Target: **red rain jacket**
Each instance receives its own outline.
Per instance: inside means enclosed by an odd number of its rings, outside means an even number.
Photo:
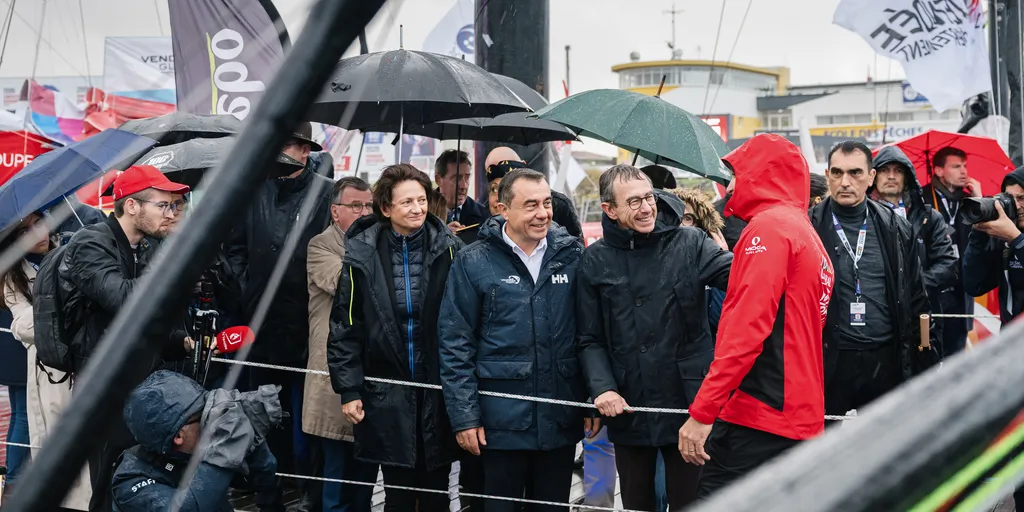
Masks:
[[[824,428],[824,393],[822,333],[834,282],[833,266],[807,215],[809,196],[809,169],[798,148],[778,135],[758,135],[724,158],[735,170],[735,191],[725,211],[749,222],[734,249],[734,259],[718,332],[715,358],[689,412],[700,423],[710,424],[716,419],[800,441],[820,434]]]

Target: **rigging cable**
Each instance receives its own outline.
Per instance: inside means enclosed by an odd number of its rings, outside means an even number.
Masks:
[[[715,59],[724,16],[725,8],[728,0],[723,0],[718,23],[718,26],[716,30],[716,35],[712,53],[711,65],[709,71],[709,75],[701,110],[701,114],[704,115],[712,80],[714,76],[715,64]]]
[[[732,59],[746,20],[751,8],[753,0],[748,0],[748,3],[743,15],[733,44],[726,62],[731,64]],[[708,107],[708,111],[713,111],[723,81],[722,79],[716,87],[716,91],[711,103]]]
[[[83,45],[85,53],[86,72],[87,80],[89,86],[91,89],[93,85],[91,79],[92,75],[92,71],[89,59],[88,36],[86,29],[84,17],[84,10],[82,4],[82,0],[78,0],[83,41]]]

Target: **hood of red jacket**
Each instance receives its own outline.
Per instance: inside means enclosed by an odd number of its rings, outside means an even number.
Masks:
[[[809,206],[809,168],[799,148],[783,137],[775,134],[761,134],[752,138],[723,158],[734,170],[735,181],[733,194],[725,208],[726,215],[733,215],[748,223],[759,212],[778,205],[786,205],[806,211]]]

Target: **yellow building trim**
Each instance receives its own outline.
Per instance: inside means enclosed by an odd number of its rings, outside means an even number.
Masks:
[[[658,86],[656,85],[654,86],[649,86],[629,88],[624,89],[634,92],[650,96],[654,96],[658,90]],[[678,85],[665,85],[663,89],[661,94],[663,95],[670,91],[679,87]]]
[[[747,65],[731,62],[723,62],[704,60],[665,60],[663,61],[641,61],[624,63],[612,66],[611,70],[616,73],[625,70],[650,68],[655,67],[706,67],[727,68],[772,76],[776,78],[776,92],[784,95],[790,84],[790,69],[784,66],[767,68]],[[628,89],[637,92],[647,93],[642,91],[648,87]],[[665,90],[670,90],[668,85]],[[658,86],[654,86],[655,92]]]
[[[654,67],[679,66],[692,67],[705,67],[728,68],[775,76],[778,77],[784,74],[788,74],[788,70],[783,71],[778,68],[764,68],[729,62],[714,62],[706,60],[667,60],[663,61],[642,61],[625,63],[612,66],[611,71],[618,72],[623,70],[632,69]]]

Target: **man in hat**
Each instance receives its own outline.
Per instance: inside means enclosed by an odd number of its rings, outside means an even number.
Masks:
[[[485,169],[488,182],[489,198],[488,206],[492,215],[497,215],[497,190],[502,178],[513,169],[529,167],[512,148],[501,146],[490,151],[485,161]],[[572,199],[562,193],[551,190],[553,212],[552,221],[565,228],[569,234],[578,238],[582,238],[582,228]]]
[[[268,178],[256,194],[248,210],[242,212],[225,247],[233,276],[237,276],[241,283],[240,321],[250,323],[265,293],[273,293],[269,309],[274,320],[264,322],[252,347],[250,359],[258,362],[302,368],[307,365],[308,329],[307,248],[311,239],[329,227],[333,180],[317,174],[309,152],[323,149],[312,139],[310,123],[305,122],[298,127],[282,149],[282,153],[304,164],[303,168],[287,176]],[[283,409],[290,412],[292,420],[283,422],[284,429],[276,429],[268,435],[269,446],[277,458],[282,472],[314,467],[301,426],[304,376],[300,373],[252,368],[249,372],[249,383],[251,390],[268,383],[283,386],[280,395]],[[273,269],[281,256],[287,259],[284,275],[275,291],[268,288]],[[314,509],[319,491],[303,481],[303,504]],[[308,195],[315,195],[316,201],[308,218],[300,219],[300,207]],[[267,509],[282,504],[279,494],[275,496],[258,496],[257,503]],[[297,246],[291,254],[284,253],[287,236],[296,230],[300,232]],[[308,448],[314,448],[315,443],[308,443]]]
[[[134,166],[119,175],[113,183],[114,213],[102,223],[86,226],[65,247],[58,273],[61,290],[70,290],[59,304],[65,310],[66,330],[76,371],[84,368],[116,314],[127,301],[144,271],[155,249],[152,240],[160,240],[167,236],[173,227],[176,208],[173,195],[189,192],[188,186],[172,182],[153,166]],[[110,489],[113,466],[122,451],[133,444],[133,437],[121,421],[94,441],[96,448],[89,459],[92,488],[91,511],[107,511],[111,510]],[[161,358],[171,360],[184,358],[191,341],[183,330],[176,330],[168,335],[159,356],[137,363],[152,369],[156,368]],[[165,319],[153,321],[154,326],[172,324]]]

